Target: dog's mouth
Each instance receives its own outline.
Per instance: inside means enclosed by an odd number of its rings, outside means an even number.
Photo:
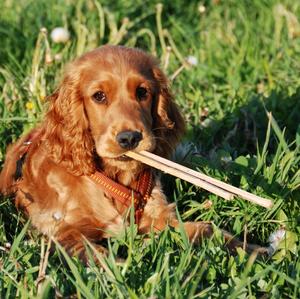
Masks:
[[[125,155],[124,155],[117,157],[116,160],[124,162],[130,161],[134,160],[133,159]]]

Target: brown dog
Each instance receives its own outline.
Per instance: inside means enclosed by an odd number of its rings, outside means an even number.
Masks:
[[[134,197],[135,214],[139,232],[146,233],[152,228],[156,231],[163,230],[167,224],[177,228],[179,224],[174,212],[174,204],[168,204],[162,191],[159,179],[155,172],[139,162],[125,157],[124,153],[129,150],[139,151],[146,150],[168,158],[184,131],[184,121],[170,93],[166,77],[159,68],[157,60],[140,50],[117,46],[104,46],[82,56],[69,65],[59,88],[49,99],[50,107],[44,119],[39,126],[8,148],[5,164],[0,176],[0,189],[3,194],[15,193],[17,206],[22,208],[29,216],[33,224],[40,232],[55,238],[72,254],[80,254],[84,259],[85,255],[83,236],[92,242],[121,232],[128,223],[128,210]],[[183,224],[190,241],[199,241],[203,236],[210,237],[214,233],[211,224],[204,222],[187,222]],[[228,233],[224,232],[225,239],[229,248],[232,249],[243,244]],[[258,250],[262,252],[266,249],[253,245],[247,245],[246,251]]]

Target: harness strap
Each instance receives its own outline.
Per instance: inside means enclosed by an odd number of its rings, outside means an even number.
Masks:
[[[104,192],[108,194],[114,199],[118,201],[128,208],[130,207],[133,199],[135,210],[135,220],[138,224],[143,213],[144,207],[150,197],[153,187],[153,177],[152,173],[150,169],[144,169],[139,176],[137,186],[135,190],[127,187],[116,182],[108,177],[102,172],[98,171],[89,176]]]
[[[22,178],[22,168],[25,161],[26,155],[29,150],[30,146],[42,135],[42,130],[39,128],[35,129],[33,129],[26,137],[24,142],[18,146],[16,147],[15,151],[17,151],[19,158],[16,162],[16,170],[14,176],[14,177],[16,181],[21,178]]]

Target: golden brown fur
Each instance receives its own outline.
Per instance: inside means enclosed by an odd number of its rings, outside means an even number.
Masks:
[[[116,46],[104,46],[82,56],[68,66],[59,88],[49,98],[50,104],[48,112],[38,128],[30,133],[40,135],[29,148],[23,167],[22,180],[15,181],[14,176],[22,145],[27,136],[23,137],[8,149],[4,166],[0,176],[0,191],[6,194],[15,193],[16,205],[27,213],[35,227],[44,234],[54,237],[72,253],[79,253],[84,256],[83,236],[93,242],[120,232],[127,223],[126,210],[101,190],[88,176],[98,169],[102,169],[107,175],[122,184],[130,187],[135,184],[138,176],[145,166],[139,162],[121,158],[127,150],[121,147],[115,137],[121,132],[128,131],[142,132],[142,139],[134,149],[136,151],[147,150],[168,158],[184,131],[184,122],[171,95],[166,77],[159,68],[157,60],[139,50]],[[178,226],[173,205],[168,204],[160,185],[159,178],[156,177],[155,185],[138,226],[140,233],[148,233],[153,226],[155,230],[162,230],[167,225]],[[211,224],[202,222],[183,224],[191,241],[197,242],[202,236],[211,236],[213,232]],[[233,248],[243,244],[224,231],[229,248]],[[96,93],[98,97],[105,95],[105,101],[100,102],[95,101]],[[147,93],[143,96],[138,96],[138,87],[140,93]],[[257,247],[247,246],[249,251]]]

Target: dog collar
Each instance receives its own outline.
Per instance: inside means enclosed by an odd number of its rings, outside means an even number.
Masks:
[[[129,208],[133,202],[135,210],[135,222],[139,223],[144,210],[146,204],[150,197],[153,187],[153,175],[151,169],[145,169],[139,174],[137,185],[135,189],[132,189],[125,186],[116,182],[110,178],[106,176],[103,172],[98,171],[89,176],[93,182],[95,182],[104,192],[108,194],[114,199],[122,203],[125,207]]]

